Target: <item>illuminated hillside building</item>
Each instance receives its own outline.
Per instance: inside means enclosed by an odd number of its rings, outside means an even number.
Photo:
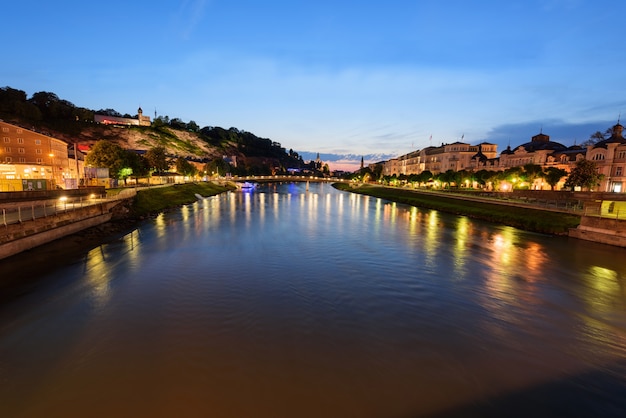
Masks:
[[[151,126],[151,121],[149,116],[144,116],[141,106],[138,110],[137,118],[127,118],[96,114],[94,117],[94,122],[110,125],[140,126]]]

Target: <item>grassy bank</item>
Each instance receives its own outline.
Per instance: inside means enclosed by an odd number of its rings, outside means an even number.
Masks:
[[[356,187],[346,184],[333,184],[338,189],[371,196],[419,207],[433,209],[453,214],[464,215],[469,217],[507,225],[530,231],[550,234],[563,235],[567,234],[569,229],[578,226],[580,219],[578,215],[547,211],[520,206],[506,206],[494,203],[472,201],[449,195],[429,193],[421,193],[410,190],[369,185],[363,185]]]
[[[166,209],[186,204],[191,203],[197,200],[196,194],[206,197],[218,194],[228,190],[233,190],[235,187],[222,186],[209,182],[177,184],[169,187],[162,187],[139,190],[134,200],[131,210],[134,216],[144,216],[153,213],[161,212]]]

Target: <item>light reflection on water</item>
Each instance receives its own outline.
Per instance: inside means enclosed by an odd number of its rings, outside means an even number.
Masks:
[[[534,416],[548,408],[552,415],[611,416],[610,411],[624,412],[626,326],[625,269],[619,261],[624,250],[556,237],[547,237],[334,190],[328,185],[289,184],[260,187],[253,193],[235,192],[209,198],[155,218],[116,242],[90,250],[76,262],[47,269],[34,266],[24,257],[12,262],[12,269],[23,263],[47,285],[7,304],[0,312],[0,403],[10,416],[295,416],[358,417],[419,416]]]

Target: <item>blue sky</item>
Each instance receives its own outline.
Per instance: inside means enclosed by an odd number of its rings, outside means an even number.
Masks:
[[[367,162],[387,158],[432,145],[461,141],[474,144],[484,141],[498,144],[498,150],[526,142],[541,130],[566,146],[586,140],[593,132],[611,127],[626,110],[626,32],[625,28],[626,2],[619,0],[503,0],[345,1],[263,1],[218,0],[103,2],[23,0],[4,5],[3,33],[5,37],[0,84],[27,92],[50,91],[76,105],[93,109],[110,108],[133,115],[140,105],[148,116],[165,115],[207,126],[236,127],[273,140],[308,157],[318,152],[328,160],[347,154],[359,161],[363,154]]]

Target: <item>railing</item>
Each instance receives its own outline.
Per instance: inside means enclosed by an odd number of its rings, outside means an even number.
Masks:
[[[0,206],[0,224],[6,226],[10,224],[15,224],[55,215],[62,213],[78,210],[89,206],[100,205],[109,202],[130,198],[137,194],[135,189],[124,189],[119,194],[112,196],[107,195],[70,198],[61,197],[60,199],[25,202],[21,202],[7,203]]]
[[[605,219],[619,219],[626,220],[626,210],[619,210],[621,209],[610,210],[605,207],[593,206],[591,207],[586,207],[583,212],[584,216],[590,216],[597,217]]]

